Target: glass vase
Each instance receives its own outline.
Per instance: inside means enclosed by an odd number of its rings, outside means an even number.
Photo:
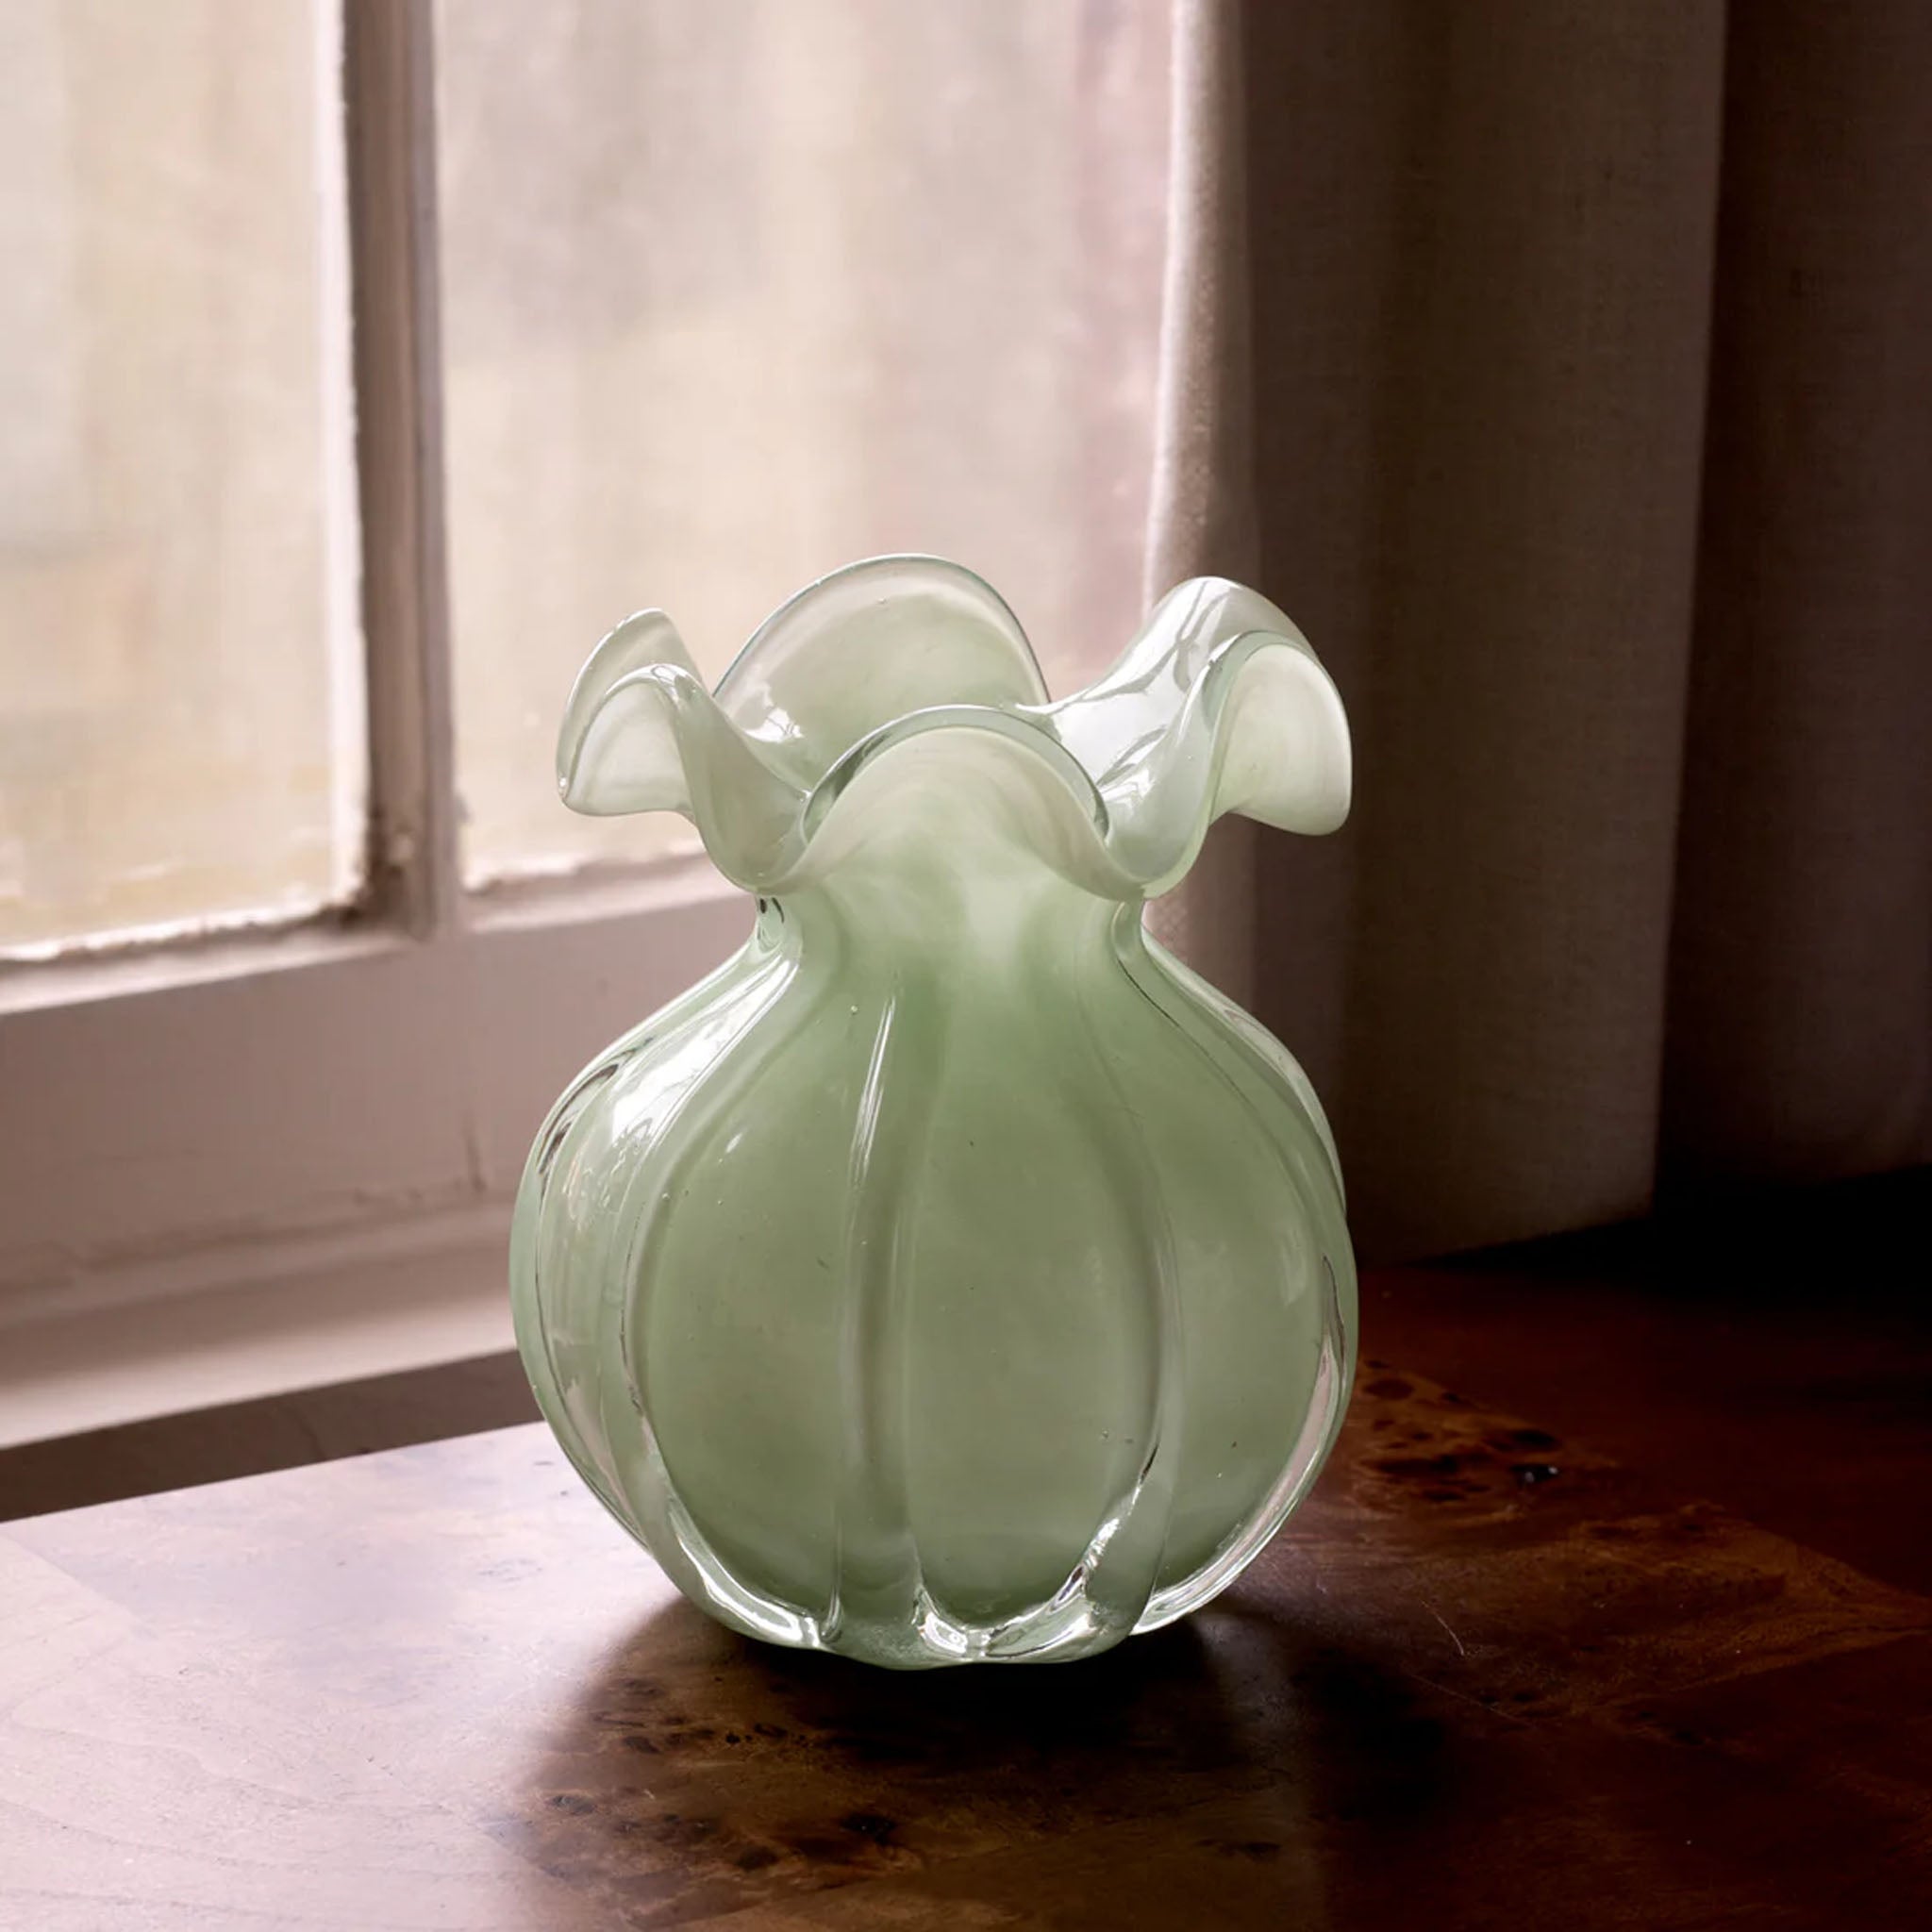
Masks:
[[[1228,581],[1202,578],[1172,591],[1109,673],[1054,704],[1013,614],[979,578],[934,558],[891,558],[858,564],[811,585],[768,620],[709,693],[666,616],[641,612],[600,643],[571,694],[558,746],[564,802],[586,813],[685,812],[721,870],[758,902],[750,941],[713,974],[602,1053],[567,1089],[538,1135],[516,1206],[511,1268],[518,1341],[544,1414],[584,1480],[697,1605],[741,1632],[897,1667],[1080,1657],[1184,1615],[1230,1583],[1306,1493],[1336,1433],[1353,1368],[1356,1286],[1335,1147],[1312,1088],[1279,1043],[1145,934],[1143,904],[1183,878],[1212,819],[1228,810],[1302,833],[1332,829],[1348,809],[1350,752],[1341,701],[1305,640],[1272,603]]]

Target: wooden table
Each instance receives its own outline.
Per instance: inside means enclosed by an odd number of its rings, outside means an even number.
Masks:
[[[127,1927],[565,1928],[721,1922],[735,1927],[1928,1927],[1932,1912],[1932,1615],[1923,1514],[1866,1552],[1890,1577],[1842,1561],[1820,1493],[1795,1486],[1823,1536],[1807,1543],[1707,1493],[1724,1453],[1677,1469],[1691,1406],[1672,1393],[1677,1336],[1696,1359],[1696,1327],[1601,1315],[1596,1345],[1555,1322],[1538,1354],[1470,1280],[1382,1287],[1366,1307],[1375,1354],[1318,1496],[1237,1589],[1189,1623],[1081,1666],[896,1676],[741,1641],[690,1610],[588,1498],[541,1430],[522,1428],[15,1524],[0,1531],[0,1925],[25,1932]],[[1739,1483],[1778,1507],[1767,1468],[1815,1466],[1785,1415],[1807,1346],[1798,1333],[1751,1397],[1722,1391]],[[1535,1383],[1538,1361],[1557,1363],[1547,1405],[1513,1414],[1477,1390]],[[1892,1412],[1877,1367],[1870,1426],[1927,1436],[1924,1407]],[[1573,1409],[1632,1438],[1622,1461],[1571,1433]]]

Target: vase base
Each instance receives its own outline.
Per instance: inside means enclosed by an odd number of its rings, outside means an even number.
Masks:
[[[1203,1607],[1232,1584],[1298,1506],[1324,1463],[1341,1420],[1352,1374],[1353,1281],[1346,1313],[1338,1271],[1324,1257],[1325,1315],[1310,1396],[1290,1458],[1272,1489],[1198,1564],[1162,1583],[1158,1574],[1169,1518],[1164,1498],[1158,1515],[1163,1544],[1149,1547],[1120,1532],[1133,1512],[1126,1507],[1109,1521],[1057,1591],[1007,1615],[974,1619],[934,1598],[915,1547],[907,1545],[904,1558],[849,1570],[823,1610],[808,1609],[748,1580],[721,1557],[676,1492],[648,1431],[637,1440],[643,1457],[622,1484],[587,1454],[567,1408],[545,1400],[547,1384],[532,1383],[571,1463],[611,1513],[662,1567],[686,1597],[729,1629],[783,1647],[819,1651],[890,1669],[924,1670],[967,1664],[1069,1661],[1105,1652],[1131,1636],[1156,1631]]]
[[[834,1615],[819,1619],[776,1603],[746,1602],[746,1592],[736,1588],[728,1594],[708,1592],[703,1607],[717,1620],[745,1635],[787,1647],[817,1650],[889,1669],[925,1670],[976,1663],[1030,1663],[1066,1661],[1106,1651],[1133,1634],[1133,1628],[1108,1619],[1084,1599],[1041,1607],[1025,1617],[996,1624],[975,1625],[958,1622],[922,1595],[913,1617],[887,1622]]]

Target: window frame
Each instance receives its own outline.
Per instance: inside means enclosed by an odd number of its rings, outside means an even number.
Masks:
[[[444,514],[432,0],[341,0],[341,97],[346,152],[357,482],[370,758],[365,883],[355,903],[299,924],[217,933],[4,968],[0,980],[0,1443],[491,1351],[510,1342],[502,1254],[509,1205],[529,1141],[550,1098],[592,1052],[718,962],[750,927],[750,907],[699,858],[466,891],[461,874]]]

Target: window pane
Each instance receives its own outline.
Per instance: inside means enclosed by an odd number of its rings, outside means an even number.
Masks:
[[[337,30],[333,12],[288,0],[0,0],[0,952],[29,954],[70,940],[305,911],[352,892],[358,878],[365,755],[357,623]]]
[[[832,565],[888,550],[938,551],[975,567],[1013,602],[1060,691],[1123,643],[1138,614],[1161,255],[1167,103],[1165,0],[974,0],[973,5],[882,6],[873,0],[446,1],[438,13],[447,443],[459,761],[471,879],[663,849],[685,834],[677,823],[575,821],[558,805],[550,780],[554,729],[571,676],[599,633],[636,607],[663,605],[711,676],[773,605]]]

